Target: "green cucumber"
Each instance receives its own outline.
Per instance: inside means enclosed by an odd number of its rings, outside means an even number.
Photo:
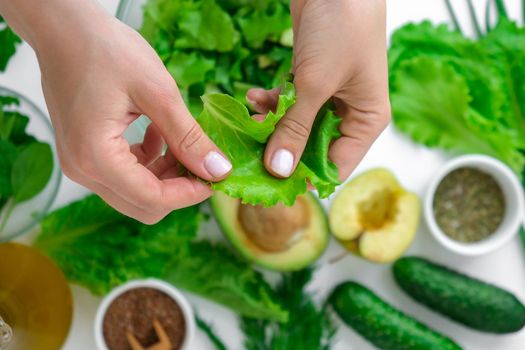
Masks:
[[[400,287],[415,300],[440,313],[449,318],[476,330],[493,333],[510,333],[518,331],[525,326],[525,307],[513,294],[493,285],[472,278],[454,271],[443,266],[432,263],[424,259],[416,257],[405,257],[396,261],[393,267],[394,278]]]
[[[372,292],[360,284],[351,281],[343,283],[336,287],[330,296],[329,301],[333,308],[342,320],[378,348],[388,350],[458,350],[463,349],[450,339],[430,329],[423,324],[389,305]]]

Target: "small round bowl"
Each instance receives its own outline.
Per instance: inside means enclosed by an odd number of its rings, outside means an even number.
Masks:
[[[185,350],[191,349],[191,342],[195,334],[195,320],[191,305],[180,291],[171,285],[163,281],[156,279],[146,279],[142,280],[136,280],[130,281],[112,290],[102,301],[98,308],[95,319],[94,333],[95,337],[95,342],[98,350],[108,350],[103,333],[103,321],[107,310],[114,300],[121,295],[130,290],[140,288],[150,288],[155,289],[164,293],[171,297],[181,308],[184,318],[186,327],[184,340],[180,349]]]
[[[53,152],[53,169],[52,174],[45,188],[34,197],[17,205],[12,212],[4,228],[0,233],[0,242],[8,241],[30,231],[47,213],[56,197],[61,181],[61,172],[57,155],[54,134],[50,121],[47,117],[35,104],[25,97],[16,92],[4,87],[0,87],[0,96],[11,96],[20,99],[20,105],[13,109],[29,117],[29,123],[26,130],[29,134],[37,138],[39,141],[48,143],[51,147]],[[39,169],[34,169],[34,171],[39,171]]]
[[[429,185],[424,202],[424,215],[427,225],[435,239],[445,247],[454,252],[463,255],[472,256],[485,254],[493,251],[501,247],[518,233],[520,226],[523,222],[524,208],[524,198],[523,189],[519,180],[512,170],[506,165],[497,159],[483,155],[465,155],[453,159],[444,165],[440,172],[438,172]],[[501,188],[505,201],[505,214],[502,222],[496,231],[487,238],[478,242],[466,243],[454,240],[443,232],[435,220],[433,212],[433,205],[434,195],[438,186],[446,175],[454,170],[464,167],[474,168],[491,175]]]

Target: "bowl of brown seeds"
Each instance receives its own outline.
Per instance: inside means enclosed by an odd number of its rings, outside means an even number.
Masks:
[[[192,309],[186,298],[174,287],[163,281],[155,279],[130,281],[112,290],[103,300],[98,309],[95,320],[95,341],[99,350],[136,350],[140,349],[187,350],[191,349],[190,342],[195,332],[195,323]]]
[[[497,159],[483,155],[466,155],[451,159],[432,180],[428,188],[424,203],[424,215],[428,228],[437,241],[451,251],[464,255],[479,255],[488,253],[497,249],[510,240],[519,230],[525,211],[523,188],[516,174],[507,166]]]

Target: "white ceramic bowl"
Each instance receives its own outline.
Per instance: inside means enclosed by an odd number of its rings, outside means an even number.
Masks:
[[[483,155],[465,155],[453,159],[444,165],[440,172],[438,172],[432,180],[428,188],[424,202],[424,216],[427,224],[430,231],[437,241],[450,250],[459,254],[472,256],[485,254],[493,251],[499,248],[511,239],[518,232],[523,220],[525,213],[523,188],[519,180],[510,168],[500,161],[494,158]],[[504,196],[506,208],[505,214],[502,222],[496,231],[487,238],[478,242],[466,243],[460,242],[453,239],[446,235],[439,227],[434,217],[433,210],[433,203],[434,195],[438,186],[445,176],[453,170],[465,167],[469,167],[477,169],[490,175],[494,178],[501,188]]]
[[[143,280],[136,280],[130,281],[112,290],[102,301],[98,308],[95,320],[95,325],[94,329],[96,346],[98,350],[108,350],[103,333],[103,323],[105,314],[108,308],[115,299],[127,291],[138,288],[151,288],[163,292],[172,298],[180,307],[184,317],[186,328],[185,337],[180,350],[187,350],[191,349],[191,342],[194,337],[195,331],[195,320],[191,305],[179,290],[166,282],[156,279],[145,279]]]

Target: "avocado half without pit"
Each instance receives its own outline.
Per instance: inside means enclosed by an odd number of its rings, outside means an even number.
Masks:
[[[389,170],[378,168],[366,172],[349,181],[340,191],[334,200],[329,215],[330,228],[332,233],[341,243],[345,248],[367,260],[379,263],[387,263],[393,261],[402,255],[413,241],[419,224],[420,212],[420,205],[418,197],[404,189]]]
[[[309,265],[317,259],[325,250],[329,239],[328,225],[325,213],[318,200],[313,195],[309,194],[298,197],[296,203],[290,207],[279,204],[273,207],[254,206],[243,204],[237,199],[232,198],[222,193],[216,193],[211,200],[211,206],[220,227],[224,234],[243,257],[252,262],[265,268],[277,271],[290,271],[299,270]]]

